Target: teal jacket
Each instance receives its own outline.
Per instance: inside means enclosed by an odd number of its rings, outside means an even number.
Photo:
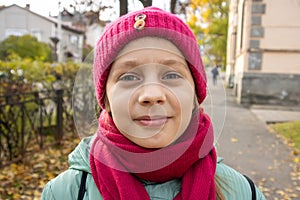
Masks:
[[[76,200],[77,198],[81,181],[82,171],[88,172],[86,183],[86,190],[84,200],[99,200],[103,199],[96,186],[91,175],[89,160],[89,148],[94,137],[88,137],[83,139],[75,149],[69,156],[69,162],[70,166],[69,169],[59,175],[47,183],[42,194],[42,200]],[[249,184],[245,177],[238,172],[226,165],[222,163],[222,159],[218,159],[216,174],[220,177],[223,184],[221,188],[227,200],[251,200],[251,189]],[[180,180],[176,179],[164,183],[156,184],[150,183],[146,181],[142,182],[149,195],[152,200],[168,200],[173,199],[180,190],[181,186]],[[256,187],[256,196],[258,200],[265,200],[265,198],[260,190]]]

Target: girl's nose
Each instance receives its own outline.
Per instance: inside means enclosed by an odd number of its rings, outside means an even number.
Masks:
[[[166,100],[165,88],[161,87],[163,86],[155,85],[148,85],[141,88],[139,89],[141,90],[139,95],[138,100],[141,105],[147,105],[164,104]]]

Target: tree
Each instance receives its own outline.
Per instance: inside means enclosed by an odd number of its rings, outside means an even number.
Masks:
[[[226,66],[226,53],[228,21],[228,7],[227,0],[191,0],[189,8],[190,8],[190,12],[188,18],[188,24],[192,29],[198,38],[198,43],[204,47],[204,56],[207,56],[208,59],[205,64],[209,64]]]
[[[108,9],[114,9],[114,7],[112,5],[116,2],[107,0],[106,1],[100,0],[91,0],[85,1],[87,0],[73,0],[73,2],[70,6],[70,8],[72,8],[74,12],[76,11],[81,13],[90,12],[98,12],[100,17],[101,15],[101,13]],[[128,0],[119,0],[119,6],[120,16],[125,14],[128,13]],[[152,6],[152,0],[139,0],[143,5],[145,7]]]
[[[140,2],[144,5],[142,6],[146,7],[152,6],[152,0],[140,0]]]
[[[120,0],[120,16],[125,14],[128,13],[128,0]],[[147,7],[152,6],[152,0],[138,0],[144,5],[142,6]]]
[[[17,56],[21,58],[29,58],[33,60],[44,61],[51,61],[51,48],[48,44],[41,42],[38,41],[36,37],[29,35],[18,36],[14,36],[12,35],[7,38],[0,43],[0,59],[3,60],[8,60],[12,57]]]
[[[171,0],[170,3],[170,12],[174,14],[175,14],[175,11],[177,0]]]

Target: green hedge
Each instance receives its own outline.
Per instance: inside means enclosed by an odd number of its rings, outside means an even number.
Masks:
[[[11,58],[17,56],[21,58],[29,58],[33,60],[37,60],[51,62],[52,60],[52,50],[50,45],[46,43],[42,42],[39,42],[37,38],[31,35],[28,34],[20,36],[16,36],[12,35],[0,42],[0,59],[3,60],[11,60]]]
[[[58,84],[62,87],[67,88],[71,88],[75,79],[78,70],[81,64],[76,64],[71,62],[65,63],[51,63],[39,61],[34,61],[30,59],[22,59],[18,58],[10,61],[6,61],[0,60],[0,95],[29,92],[40,90],[45,90],[54,89]]]

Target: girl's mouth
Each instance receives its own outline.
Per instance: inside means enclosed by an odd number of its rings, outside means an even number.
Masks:
[[[163,116],[143,116],[139,117],[133,120],[135,121],[139,124],[143,126],[152,126],[156,127],[157,126],[161,126],[165,124],[168,120],[171,117]]]

